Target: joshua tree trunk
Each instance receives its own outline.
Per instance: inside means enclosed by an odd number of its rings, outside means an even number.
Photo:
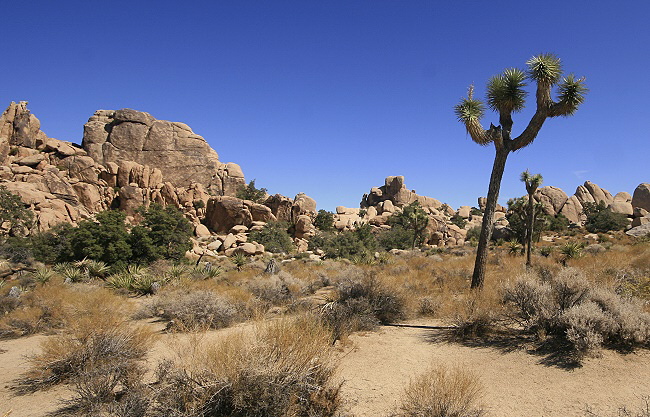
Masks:
[[[547,118],[573,115],[583,101],[587,90],[583,83],[585,77],[577,79],[571,74],[562,79],[561,60],[552,54],[540,54],[527,61],[528,68],[526,72],[516,68],[505,69],[503,73],[491,78],[487,86],[487,102],[489,107],[499,114],[499,126],[491,124],[489,129],[484,129],[480,121],[484,114],[485,106],[481,100],[474,99],[474,85],[469,86],[467,98],[463,98],[454,109],[459,121],[464,124],[473,141],[481,145],[495,144],[496,154],[488,190],[487,203],[484,215],[471,287],[479,289],[483,286],[489,241],[491,237],[495,211],[502,177],[509,152],[518,150],[531,144]],[[515,138],[510,137],[513,123],[512,114],[523,109],[527,92],[523,89],[528,78],[537,84],[535,96],[536,100],[536,110],[523,132]],[[558,101],[551,100],[551,89],[557,85]]]
[[[533,231],[534,225],[535,211],[533,195],[532,193],[528,193],[528,216],[527,220],[528,226],[526,232],[526,268],[529,269],[532,267],[531,257],[534,229]]]
[[[485,211],[483,217],[481,231],[478,244],[474,270],[471,284],[471,288],[482,288],[485,275],[485,268],[487,261],[488,247],[492,234],[495,212],[500,189],[500,186],[508,155],[510,151],[506,149],[502,148],[496,150],[496,153],[490,180]]]

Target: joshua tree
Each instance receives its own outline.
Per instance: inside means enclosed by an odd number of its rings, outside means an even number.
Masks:
[[[532,267],[531,258],[531,252],[533,237],[533,232],[535,217],[535,205],[533,195],[537,189],[541,184],[543,180],[541,174],[531,175],[529,171],[527,170],[521,174],[521,181],[525,183],[526,190],[528,194],[528,209],[526,233],[525,246],[526,244],[526,267],[528,268]]]
[[[473,85],[469,88],[467,97],[455,106],[455,112],[460,122],[464,124],[473,141],[481,145],[494,144],[496,152],[488,190],[487,201],[482,224],[471,288],[481,288],[484,280],[488,246],[494,221],[494,214],[498,198],[501,181],[508,155],[531,144],[536,137],[547,117],[568,116],[573,115],[583,101],[587,89],[584,84],[584,77],[577,79],[573,74],[562,78],[561,60],[553,54],[542,54],[527,60],[527,71],[514,68],[507,69],[502,73],[491,78],[487,85],[487,103],[490,108],[499,114],[499,126],[491,124],[489,129],[484,129],[480,121],[486,110],[483,102],[473,98]],[[527,126],[519,136],[513,138],[511,134],[513,122],[512,114],[523,109],[527,93],[524,89],[528,78],[536,83],[536,110]],[[557,86],[557,98],[555,102],[551,97],[553,86]]]

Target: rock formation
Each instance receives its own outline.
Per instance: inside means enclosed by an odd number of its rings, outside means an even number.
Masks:
[[[240,167],[233,163],[221,163],[217,154],[202,137],[194,133],[190,127],[183,123],[157,120],[148,113],[127,109],[119,110],[97,110],[85,125],[82,146],[95,161],[102,165],[124,161],[133,161],[144,166],[146,171],[154,167],[160,170],[163,178],[178,187],[187,187],[194,183],[202,184],[208,192],[214,195],[235,195],[239,187],[245,184],[244,176]]]

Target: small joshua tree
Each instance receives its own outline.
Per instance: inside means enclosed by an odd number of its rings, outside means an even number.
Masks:
[[[471,287],[480,288],[483,284],[487,259],[488,243],[491,237],[495,211],[502,177],[508,155],[531,144],[547,118],[552,117],[573,115],[584,100],[587,89],[584,84],[584,78],[576,78],[573,74],[562,78],[562,70],[560,59],[552,54],[540,54],[527,61],[527,71],[515,68],[510,68],[490,79],[487,86],[487,103],[490,108],[499,114],[499,126],[490,125],[489,129],[484,129],[480,121],[486,111],[483,102],[473,97],[473,85],[469,88],[467,97],[455,106],[455,112],[460,122],[464,124],[473,141],[484,146],[494,143],[496,152],[488,190],[487,201],[481,229]],[[513,114],[523,109],[527,93],[524,89],[528,78],[536,83],[536,110],[527,126],[519,136],[512,138]],[[552,100],[551,95],[553,86],[557,86],[557,100]]]
[[[533,237],[533,231],[535,220],[535,204],[533,196],[538,187],[540,186],[543,180],[541,174],[531,175],[529,171],[527,170],[521,174],[521,181],[525,183],[526,189],[528,196],[528,209],[526,233],[525,245],[526,245],[526,268],[532,268],[531,256],[531,252]]]

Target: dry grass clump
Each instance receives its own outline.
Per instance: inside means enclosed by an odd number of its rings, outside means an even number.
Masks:
[[[485,414],[479,402],[482,391],[478,378],[470,372],[458,367],[448,368],[441,366],[435,366],[413,380],[406,389],[398,412],[394,413],[391,417],[478,417]]]
[[[5,313],[0,319],[0,336],[9,337],[21,336],[64,327],[70,318],[70,312],[77,308],[82,308],[89,298],[94,298],[93,293],[97,291],[102,294],[98,298],[110,298],[112,294],[97,288],[82,286],[71,286],[57,281],[35,287],[23,293],[17,298],[13,298],[14,305],[12,310]]]
[[[391,288],[381,282],[376,276],[369,274],[359,278],[350,278],[339,281],[336,286],[338,298],[326,304],[320,309],[321,315],[327,324],[331,327],[335,339],[339,339],[355,331],[374,329],[377,325],[395,322],[405,318],[405,305],[403,297],[395,288]]]
[[[65,306],[68,315],[66,328],[64,333],[45,340],[41,346],[41,353],[30,358],[31,367],[15,384],[14,389],[22,393],[42,389],[55,384],[72,382],[79,397],[74,400],[75,405],[86,410],[112,399],[118,386],[129,386],[142,372],[138,364],[152,344],[152,333],[144,328],[133,326],[126,322],[121,303],[117,298],[104,290],[85,293],[79,302]]]
[[[456,308],[454,312],[451,316],[451,321],[454,326],[453,332],[454,336],[463,339],[474,337],[480,337],[489,333],[501,321],[503,312],[503,307],[500,301],[500,294],[492,288],[486,288],[479,292],[473,292],[465,296],[458,299]]]
[[[251,312],[246,304],[208,289],[189,288],[164,292],[159,298],[153,302],[150,308],[154,314],[172,322],[170,329],[191,329],[202,330],[224,328],[250,317]]]
[[[303,294],[306,286],[303,281],[295,277],[290,273],[285,271],[281,271],[273,275],[262,274],[255,277],[247,282],[246,286],[250,292],[261,300],[272,305],[284,305],[293,301],[299,296]]]
[[[333,383],[334,368],[330,360],[329,345],[331,338],[329,331],[313,317],[283,318],[281,320],[258,325],[254,332],[246,333],[242,331],[232,334],[215,344],[205,345],[200,343],[182,347],[183,353],[176,362],[167,362],[161,365],[158,374],[157,392],[151,406],[154,415],[177,416],[279,416],[334,416],[339,405],[338,393],[340,385]]]

